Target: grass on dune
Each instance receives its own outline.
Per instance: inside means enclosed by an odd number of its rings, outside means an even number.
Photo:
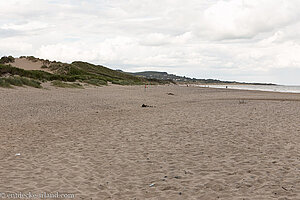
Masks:
[[[44,81],[50,81],[55,80],[68,81],[72,82],[76,80],[76,77],[71,76],[67,76],[58,74],[52,74],[44,71],[38,70],[26,70],[14,67],[13,67],[10,65],[0,65],[0,76],[5,74],[16,75],[23,77],[25,77],[39,80]]]
[[[36,88],[42,88],[41,83],[38,81],[22,77],[8,77],[6,78],[0,78],[0,87],[11,88],[13,86],[28,86]]]
[[[7,88],[12,88],[12,87],[6,80],[6,78],[0,78],[0,87]]]
[[[52,85],[56,87],[67,88],[83,88],[83,86],[78,83],[68,83],[56,80],[52,82]]]
[[[80,70],[77,73],[80,71],[86,74],[95,75],[105,77],[110,80],[107,81],[127,80],[125,81],[132,82],[136,82],[136,83],[145,81],[145,79],[141,78],[125,73],[110,69],[106,67],[99,65],[94,65],[89,63],[77,61],[72,63],[72,66],[77,68],[77,70]],[[70,72],[71,74],[73,69],[75,68],[72,68]]]
[[[100,86],[107,85],[107,82],[103,80],[99,79],[87,79],[89,80],[84,80],[83,82],[91,85]]]

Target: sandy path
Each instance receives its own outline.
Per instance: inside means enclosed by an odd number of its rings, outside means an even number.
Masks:
[[[0,89],[0,159],[0,192],[31,192],[36,193],[47,192],[76,193],[76,199],[249,199],[300,199],[300,128],[299,124],[300,102],[300,94],[287,94],[172,86],[152,86],[145,92],[142,86],[125,87],[119,86],[82,89],[55,89],[47,90],[27,88],[11,89]],[[141,108],[142,103],[155,106],[151,108]],[[171,91],[175,96],[165,94]],[[153,188],[148,186],[154,182]],[[243,104],[239,99],[245,99]],[[21,152],[21,156],[14,155]]]

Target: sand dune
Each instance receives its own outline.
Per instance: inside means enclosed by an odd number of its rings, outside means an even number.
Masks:
[[[52,71],[46,68],[42,68],[43,64],[43,62],[39,60],[38,60],[35,62],[32,61],[25,58],[15,58],[15,62],[11,63],[7,63],[13,66],[14,67],[20,68],[26,70],[40,70],[45,71],[51,73],[52,73]]]
[[[290,94],[174,86],[150,86],[145,93],[143,86],[110,86],[101,88],[75,89],[52,89],[48,90],[28,88],[8,89],[0,89],[0,159],[0,192],[47,192],[76,193],[76,199],[199,199],[205,200],[216,199],[258,199],[288,199],[293,200],[300,199],[300,129],[299,125],[300,101],[300,94]],[[143,103],[154,107],[142,108]],[[283,98],[287,101],[278,101]],[[245,100],[241,104],[240,99]]]

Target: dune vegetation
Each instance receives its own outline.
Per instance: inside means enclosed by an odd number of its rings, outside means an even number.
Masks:
[[[81,84],[77,83],[70,83],[64,82],[57,80],[56,80],[52,82],[52,85],[56,87],[69,88],[83,88],[83,86]]]
[[[14,58],[10,56],[8,57],[2,57],[0,64],[0,72],[1,82],[0,87],[21,86],[20,82],[24,85],[36,87],[38,84],[29,84],[29,82],[36,83],[44,82],[49,81],[53,82],[52,85],[59,87],[67,87],[68,83],[64,84],[64,82],[76,82],[75,85],[79,86],[78,83],[88,84],[96,86],[100,86],[107,85],[109,82],[113,84],[126,85],[158,84],[163,84],[170,83],[170,81],[164,81],[153,79],[149,79],[135,76],[127,73],[114,70],[108,68],[100,65],[96,65],[85,62],[77,61],[70,64],[40,59],[31,56],[26,58],[33,62],[42,61],[43,65],[41,66],[41,70],[27,70],[15,67],[9,64],[14,62]],[[42,70],[47,68],[52,73]],[[17,84],[16,84],[11,80],[16,80]],[[71,84],[75,87],[74,84]],[[27,82],[24,80],[28,80]]]
[[[11,88],[13,86],[28,86],[38,88],[42,88],[41,83],[41,82],[35,80],[22,77],[2,77],[4,78],[0,78],[0,87]]]

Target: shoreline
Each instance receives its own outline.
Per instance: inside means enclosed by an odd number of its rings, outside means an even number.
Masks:
[[[200,87],[209,88],[226,89],[238,90],[255,91],[271,92],[280,93],[298,94],[300,93],[300,86],[293,86],[275,85],[277,86],[269,85],[229,85],[223,84],[225,85],[221,85],[215,84],[217,85],[195,85],[193,86]],[[282,87],[282,89],[287,88],[295,88],[299,90],[295,91],[286,91],[282,90],[280,91],[276,91],[276,89],[272,89],[275,91],[273,91],[269,88],[267,90],[267,87],[275,87],[278,89],[280,87]],[[221,88],[221,86],[224,87],[228,86],[228,88]],[[237,86],[237,88],[232,88],[232,86]],[[254,88],[256,87],[262,87],[260,88]],[[266,88],[263,88],[264,87]]]

